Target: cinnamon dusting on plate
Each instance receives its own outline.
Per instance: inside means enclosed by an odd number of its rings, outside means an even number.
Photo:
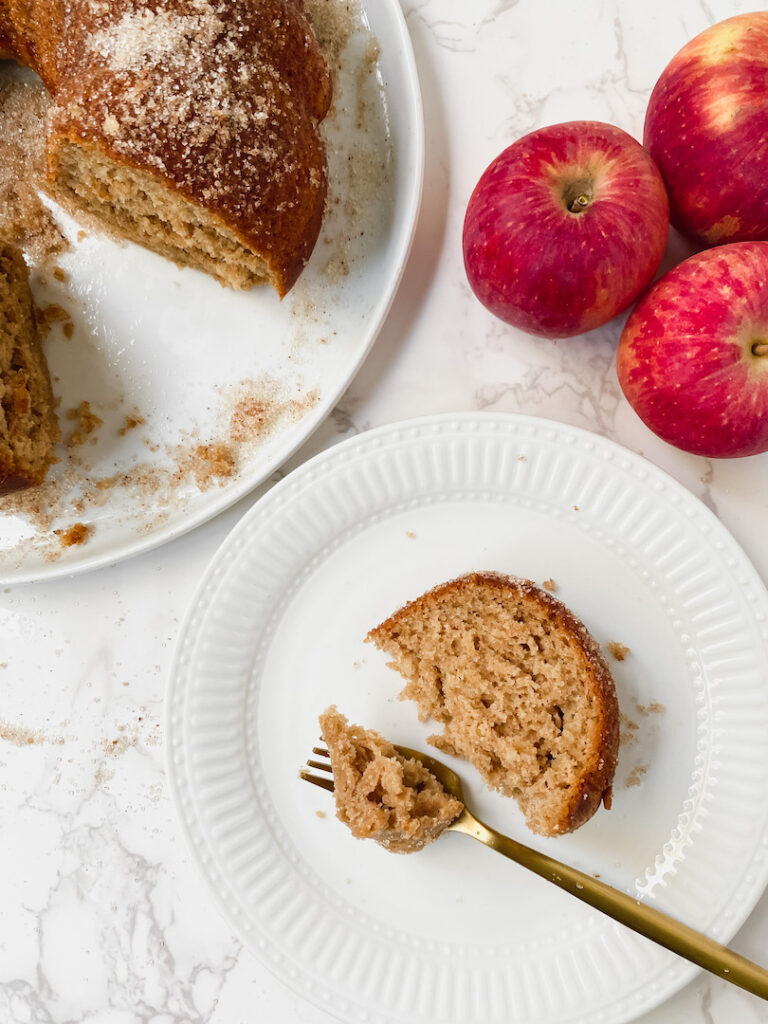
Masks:
[[[78,454],[79,446],[70,444],[67,456],[50,472],[48,480],[38,487],[12,493],[0,498],[0,513],[21,515],[37,528],[39,534],[32,541],[38,550],[42,547],[48,560],[55,560],[61,552],[60,532],[53,531],[54,545],[45,545],[45,533],[73,516],[88,518],[111,500],[111,493],[116,489],[131,492],[133,505],[143,512],[156,507],[157,514],[149,523],[152,529],[167,519],[167,507],[181,507],[193,494],[225,485],[275,432],[298,421],[318,403],[319,395],[314,389],[299,397],[291,397],[274,381],[243,380],[233,389],[229,389],[216,418],[221,425],[219,435],[203,439],[194,433],[181,443],[163,446],[156,461],[139,461],[125,470],[102,475],[89,471]],[[101,418],[92,413],[88,401],[67,412],[68,418],[78,419],[78,431],[86,435],[101,425]]]
[[[0,718],[0,740],[18,747],[46,744],[63,744],[65,740],[61,737],[52,737],[40,730],[33,730]]]

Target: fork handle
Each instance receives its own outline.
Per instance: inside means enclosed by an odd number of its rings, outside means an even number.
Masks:
[[[487,826],[466,812],[454,825],[453,829],[469,835],[629,928],[708,971],[761,998],[768,1000],[768,971],[751,961],[664,913],[572,867],[567,866],[544,854],[525,846]]]

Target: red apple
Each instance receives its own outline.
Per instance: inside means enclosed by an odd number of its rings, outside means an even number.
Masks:
[[[672,59],[654,88],[646,115],[644,141],[660,170],[668,190],[673,224],[685,233],[709,245],[745,240],[768,239],[768,12],[757,12],[734,17],[715,25],[692,40]]]
[[[553,337],[569,337],[601,326],[623,310],[649,285],[664,253],[668,232],[668,203],[662,180],[651,158],[636,140],[615,126],[597,122],[579,121],[546,127],[526,135],[501,153],[485,171],[470,198],[464,224],[463,243],[466,274],[477,297],[497,317],[529,333]]]
[[[727,245],[693,255],[662,278],[639,302],[627,322],[618,346],[617,365],[619,380],[626,397],[645,424],[662,439],[683,450],[703,456],[725,458],[757,454],[768,450],[768,242],[756,241]]]

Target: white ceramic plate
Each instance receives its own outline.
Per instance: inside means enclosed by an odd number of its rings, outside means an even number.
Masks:
[[[18,581],[69,574],[116,561],[172,539],[228,507],[271,474],[325,418],[351,380],[377,335],[403,272],[417,217],[423,169],[423,124],[417,76],[407,28],[397,0],[361,4],[366,13],[344,54],[333,111],[325,124],[329,139],[329,209],[315,253],[295,289],[282,304],[268,288],[235,294],[197,271],[182,270],[136,246],[120,246],[95,233],[78,243],[78,225],[59,215],[74,248],[58,261],[69,280],[32,280],[39,304],[61,304],[72,316],[75,332],[70,341],[56,324],[46,344],[66,441],[77,424],[65,414],[85,400],[105,423],[80,448],[61,447],[62,460],[41,490],[0,500],[0,582]],[[56,533],[80,521],[93,530],[86,544],[65,548]],[[200,445],[223,445],[233,460],[228,476],[216,476],[216,448],[199,455]],[[120,434],[134,411],[147,422]],[[371,64],[371,32],[380,46],[379,65]]]
[[[395,1024],[619,1024],[656,1005],[694,975],[694,968],[459,834],[450,834],[417,856],[395,857],[371,843],[357,842],[333,816],[330,796],[298,780],[297,771],[318,739],[317,714],[333,701],[349,718],[423,750],[430,727],[418,723],[413,705],[396,700],[402,682],[377,651],[362,643],[368,629],[426,588],[467,571],[489,569],[557,582],[557,592],[604,645],[615,640],[631,648],[624,662],[611,661],[625,721],[613,806],[571,836],[548,841],[529,834],[514,803],[486,791],[472,767],[452,762],[466,781],[472,807],[503,831],[642,897],[724,942],[733,935],[761,894],[768,873],[768,653],[768,594],[745,556],[717,519],[679,484],[642,459],[597,436],[563,425],[519,416],[483,414],[427,419],[377,430],[316,457],[270,491],[241,521],[217,554],[199,590],[181,635],[167,701],[170,777],[184,832],[222,910],[250,948],[290,986],[344,1021]]]

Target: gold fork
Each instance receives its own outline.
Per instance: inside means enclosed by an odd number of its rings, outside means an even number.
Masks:
[[[433,757],[405,747],[396,746],[402,756],[419,760],[464,807],[463,813],[445,830],[460,832],[481,842],[629,928],[710,972],[764,999],[768,999],[768,971],[679,921],[627,894],[615,889],[593,877],[526,846],[498,832],[477,819],[466,807],[461,780],[455,772]],[[303,768],[301,778],[330,792],[334,791],[333,777],[315,775]],[[307,767],[332,774],[330,761],[307,760]],[[314,747],[312,753],[326,759],[330,756],[326,748]]]

